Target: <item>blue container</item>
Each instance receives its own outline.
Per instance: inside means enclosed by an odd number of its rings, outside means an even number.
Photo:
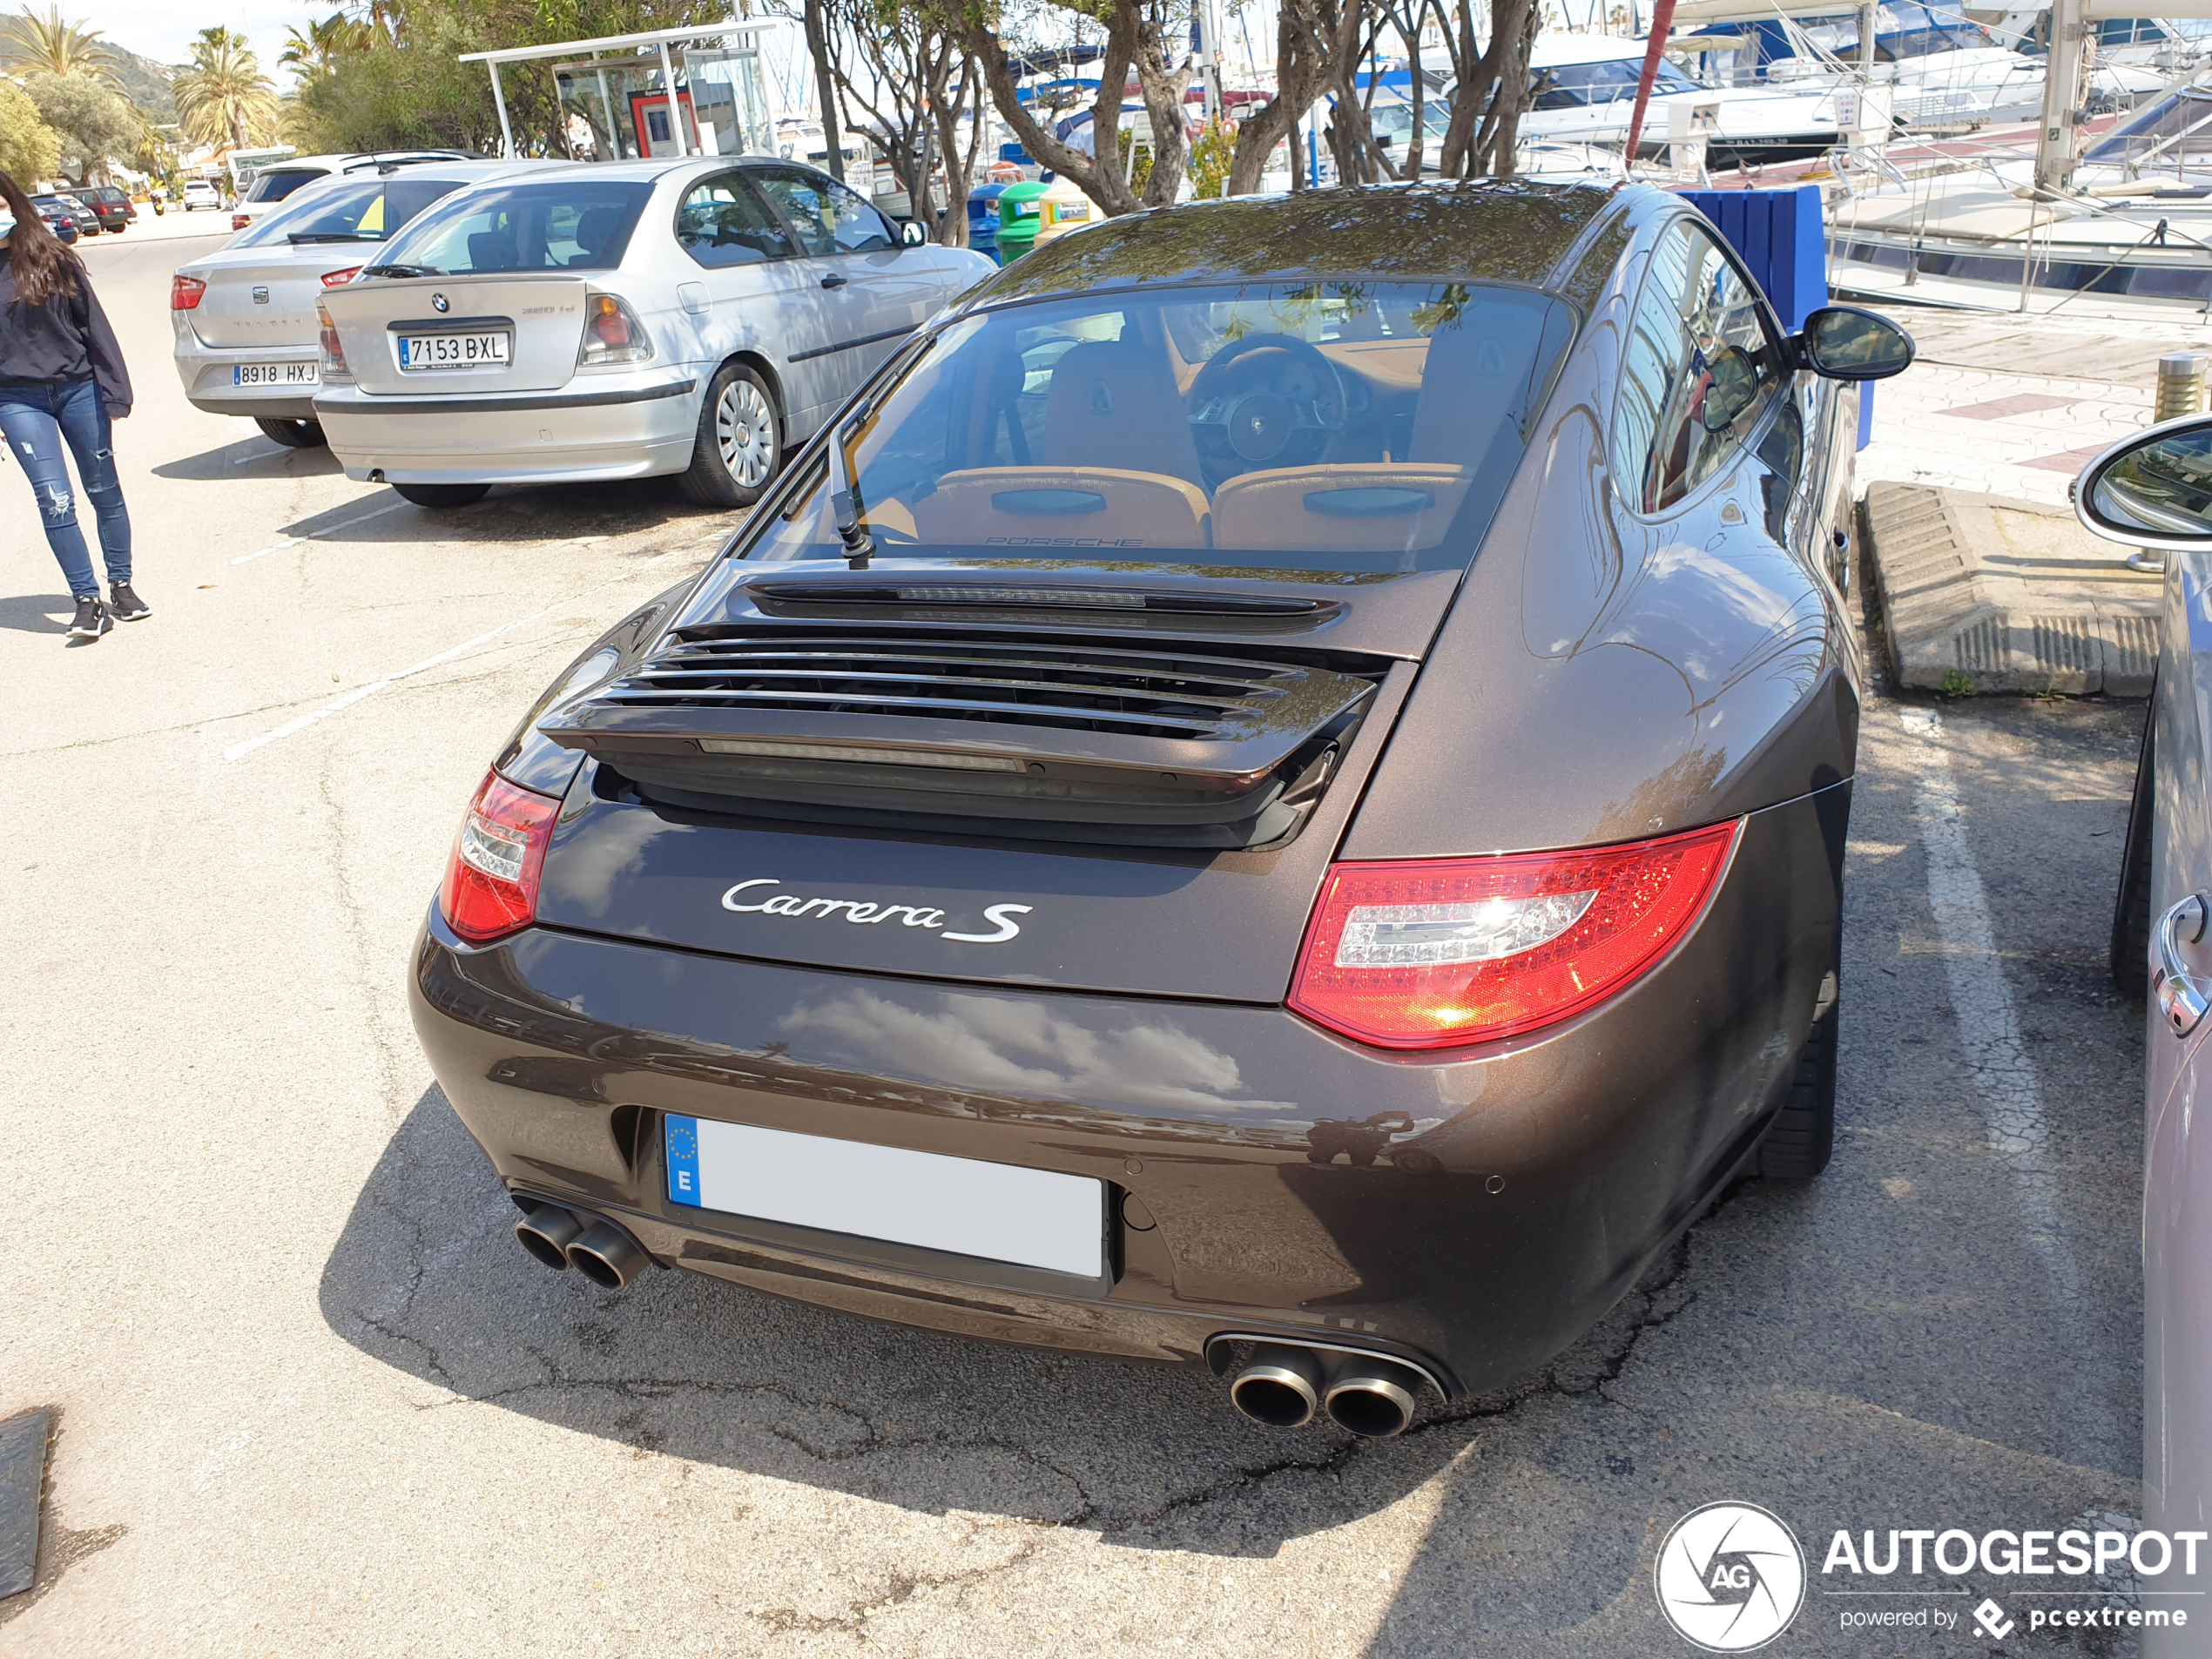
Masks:
[[[1007,186],[1003,184],[986,184],[970,191],[967,201],[968,247],[999,261],[997,238],[1000,224],[997,200]]]

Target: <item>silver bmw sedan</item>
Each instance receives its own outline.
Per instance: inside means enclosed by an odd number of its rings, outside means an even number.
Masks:
[[[405,498],[429,508],[467,505],[497,483],[583,482],[672,475],[690,499],[715,507],[751,505],[774,476],[784,455],[813,432],[911,330],[995,268],[981,253],[926,245],[827,174],[779,159],[691,158],[593,165],[542,179],[500,179],[455,194],[425,214],[354,280],[322,294],[320,382],[313,409],[351,478],[390,483]]]
[[[319,293],[348,281],[419,213],[466,185],[577,164],[448,159],[312,181],[215,251],[184,263],[172,278],[171,301],[175,364],[188,400],[203,411],[253,418],[268,437],[288,447],[310,448],[324,442],[312,404],[320,380],[315,302]]]

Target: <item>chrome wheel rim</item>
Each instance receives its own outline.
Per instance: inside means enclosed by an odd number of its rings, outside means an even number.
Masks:
[[[743,488],[755,488],[766,481],[774,458],[773,414],[762,390],[750,379],[736,378],[725,388],[716,408],[717,441],[723,462],[732,478]]]

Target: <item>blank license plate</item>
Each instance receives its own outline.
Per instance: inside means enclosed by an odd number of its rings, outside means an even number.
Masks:
[[[503,366],[509,361],[509,336],[504,333],[445,334],[397,338],[400,368],[411,370]]]
[[[319,385],[319,364],[301,363],[237,365],[233,368],[234,387],[275,385]]]
[[[669,1197],[675,1204],[1095,1278],[1103,1275],[1103,1187],[1095,1178],[672,1115],[665,1119]]]

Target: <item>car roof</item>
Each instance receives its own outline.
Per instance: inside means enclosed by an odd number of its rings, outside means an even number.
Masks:
[[[677,172],[716,171],[772,165],[795,166],[810,172],[821,173],[821,170],[802,161],[771,155],[711,156],[695,155],[678,158],[657,158],[587,164],[592,177],[655,183]]]
[[[475,157],[466,152],[447,148],[396,147],[386,151],[355,152],[329,153],[293,157],[265,164],[256,170],[256,177],[269,172],[316,166],[332,172],[382,160],[410,163],[442,159],[497,159]]]
[[[1340,277],[1367,280],[1484,279],[1537,286],[1546,284],[1581,236],[1625,192],[1645,187],[1484,179],[1311,190],[1296,193],[1199,201],[1116,217],[1040,246],[989,280],[974,297],[982,305],[1174,280],[1261,281]]]

